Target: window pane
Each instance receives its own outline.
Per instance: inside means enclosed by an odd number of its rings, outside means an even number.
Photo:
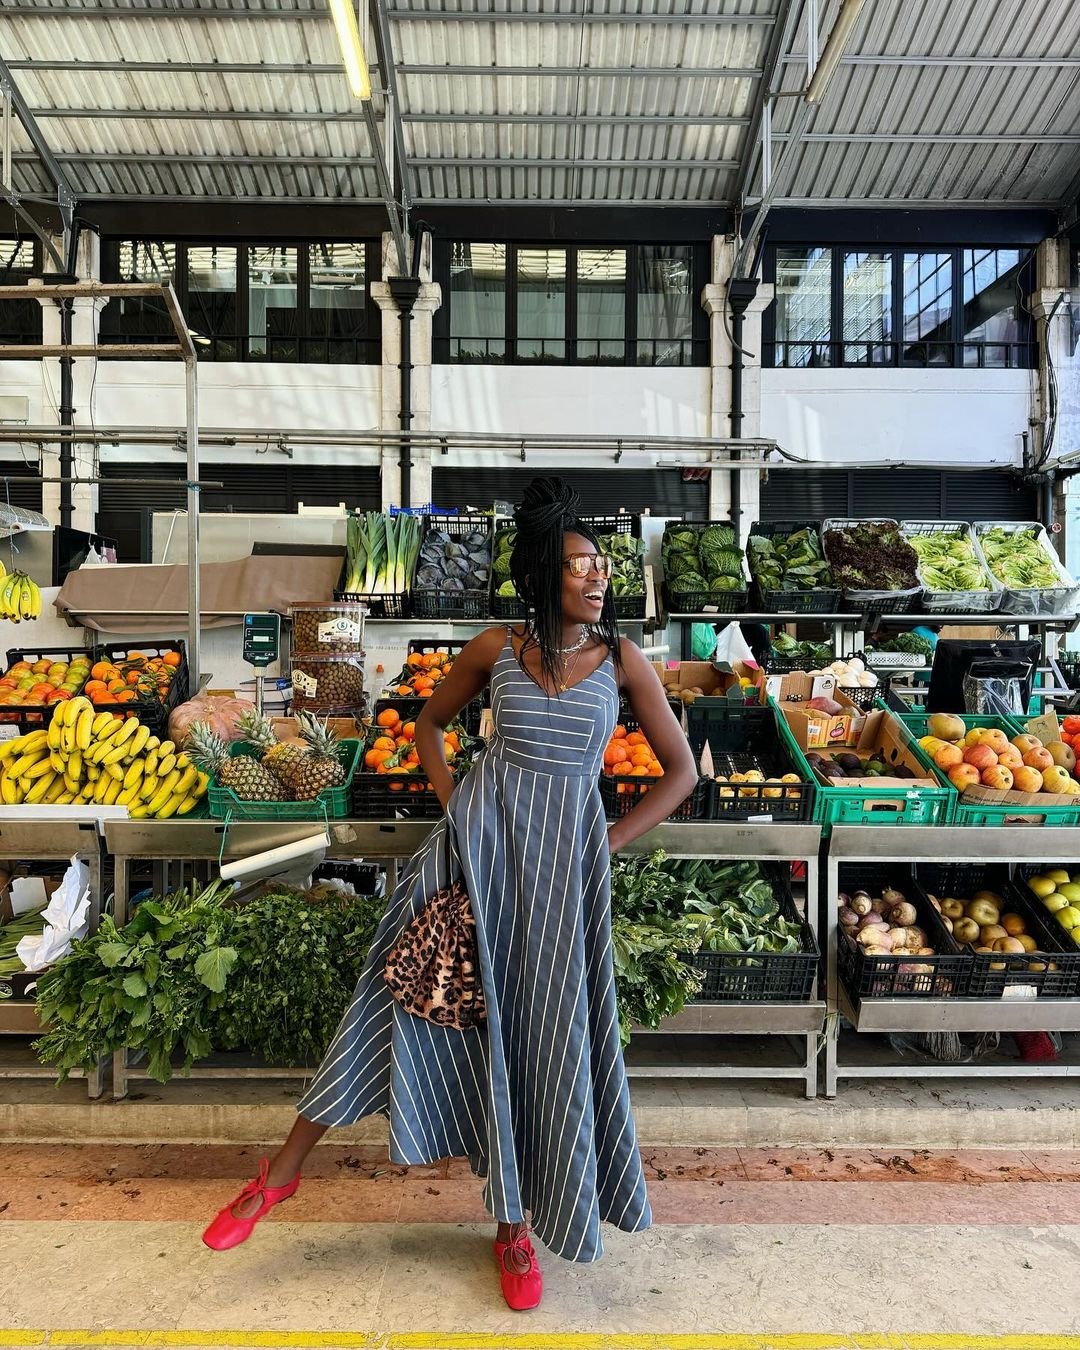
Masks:
[[[451,250],[450,279],[450,354],[452,360],[464,362],[502,361],[505,353],[506,289],[506,246],[502,244],[478,243],[454,243]]]
[[[831,365],[830,347],[831,329],[831,252],[823,248],[781,249],[776,254],[775,321],[776,366],[802,366]]]
[[[996,367],[1026,365],[1027,329],[1021,300],[1025,285],[1020,276],[1030,256],[1027,250],[1009,249],[964,249],[962,255],[963,312],[962,331],[966,343],[988,344],[982,348],[965,345],[964,364]]]
[[[637,363],[647,365],[693,365],[693,251],[690,246],[676,247],[643,245],[637,249]]]
[[[358,243],[322,243],[308,245],[310,333],[304,354],[309,361],[354,362],[363,359],[361,343],[367,335],[366,258],[365,245]]]
[[[906,364],[923,365],[946,365],[952,363],[952,255],[948,253],[905,253],[903,263],[903,358]]]
[[[275,360],[295,361],[299,358],[297,312],[297,248],[282,246],[250,246],[248,252],[248,357],[268,357]]]
[[[202,358],[228,360],[243,359],[239,341],[236,295],[237,249],[233,247],[191,245],[188,250],[189,321],[193,330],[210,341],[210,347],[199,348]]]
[[[36,299],[0,301],[0,343],[40,343],[42,339],[42,311],[40,303]],[[21,284],[27,281],[35,268],[35,249],[32,241],[0,240],[0,284]]]
[[[579,363],[619,363],[624,361],[626,317],[626,252],[622,249],[600,249],[578,248],[576,259],[577,359]]]
[[[843,314],[844,362],[850,364],[886,364],[892,360],[892,298],[891,255],[884,253],[846,252],[843,257]]]
[[[164,301],[148,297],[109,300],[102,313],[101,330],[103,336],[123,339],[174,338],[174,330]],[[177,283],[177,246],[174,242],[125,240],[118,243],[118,263],[116,280],[122,282]]]
[[[562,249],[540,249],[518,248],[516,256],[517,311],[516,351],[519,359],[539,361],[565,361],[566,265],[566,251]]]

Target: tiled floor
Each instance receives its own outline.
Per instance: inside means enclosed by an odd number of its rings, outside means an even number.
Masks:
[[[379,1146],[326,1146],[315,1151],[300,1191],[233,1253],[211,1253],[198,1241],[202,1225],[258,1167],[258,1148],[107,1145],[0,1147],[0,1346],[167,1346],[383,1347],[387,1350],[1063,1350],[1080,1350],[1080,1153],[853,1149],[646,1148],[643,1153],[656,1225],[637,1237],[605,1229],[606,1257],[594,1266],[574,1265],[540,1253],[546,1282],[545,1302],[534,1314],[511,1314],[501,1300],[478,1183],[459,1159],[415,1169],[391,1164]]]

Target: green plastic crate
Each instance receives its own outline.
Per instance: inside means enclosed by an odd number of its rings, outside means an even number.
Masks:
[[[339,741],[337,748],[338,757],[345,771],[345,781],[339,786],[325,790],[311,801],[293,802],[242,801],[230,788],[219,786],[212,777],[207,795],[211,818],[225,820],[272,822],[340,820],[348,818],[351,810],[352,784],[364,743],[356,738]],[[229,745],[230,757],[236,757],[251,750],[250,743],[239,741]]]
[[[1080,825],[1080,798],[1073,804],[1028,805],[1008,803],[965,803],[943,772],[932,765],[935,775],[954,797],[950,822],[958,826],[971,827],[998,827],[1013,824],[1054,826],[1059,827]],[[1023,732],[1023,722],[1019,718],[957,713],[969,731],[974,728],[999,729],[1010,739]],[[904,714],[893,714],[908,727],[914,737],[918,738],[927,734],[928,713],[921,711]]]
[[[951,786],[898,788],[892,787],[825,787],[812,770],[779,709],[777,710],[781,733],[808,779],[816,784],[814,820],[822,826],[823,835],[828,835],[833,825],[880,825],[921,826],[951,823],[953,808],[957,794]],[[927,776],[940,784],[940,776],[912,737],[910,748]]]

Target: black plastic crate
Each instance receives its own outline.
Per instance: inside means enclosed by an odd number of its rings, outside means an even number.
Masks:
[[[820,953],[811,928],[798,912],[791,894],[789,867],[778,865],[767,865],[764,872],[771,883],[783,917],[801,925],[801,950],[797,953],[719,953],[699,951],[694,958],[694,965],[705,975],[704,984],[694,999],[695,1003],[729,1001],[752,1002],[772,1001],[805,1002],[810,999],[820,960]]]
[[[454,538],[460,538],[476,531],[486,532],[489,560],[489,580],[481,590],[447,591],[434,587],[419,587],[414,584],[411,594],[412,614],[413,618],[433,620],[460,619],[486,619],[489,614],[491,579],[491,566],[494,544],[493,518],[486,515],[467,515],[452,516],[430,515],[424,517],[421,551],[428,534],[435,528]],[[424,564],[418,560],[418,568]]]
[[[505,597],[492,594],[492,612],[495,618],[505,620],[521,620],[527,617],[528,611],[524,602],[518,597]]]
[[[609,775],[605,773],[600,779],[601,795],[607,819],[614,820],[626,815],[637,805],[643,795],[662,780],[654,778]],[[700,778],[690,794],[666,819],[672,822],[685,822],[702,820],[705,815],[711,783],[709,779]]]
[[[412,819],[439,819],[444,812],[436,794],[423,775],[387,775],[361,770],[354,775],[352,789],[352,809],[354,817],[361,820]]]
[[[665,569],[661,590],[664,607],[668,613],[737,613],[746,609],[749,596],[749,582],[743,574],[741,589],[720,592],[704,591],[678,591],[674,589]],[[665,529],[664,541],[672,529],[688,530],[698,535],[711,526],[720,525],[735,529],[730,519],[699,522],[679,521]],[[736,540],[731,549],[742,556],[736,528]],[[666,551],[662,543],[662,554]],[[741,571],[745,573],[745,563]]]
[[[816,794],[816,784],[806,779],[780,732],[777,719],[779,715],[773,707],[747,709],[755,715],[751,718],[732,718],[724,733],[729,747],[717,750],[712,735],[708,737],[713,763],[714,779],[711,783],[707,809],[708,819],[726,821],[769,818],[778,823],[795,823],[812,820]],[[757,769],[768,778],[779,778],[786,774],[798,774],[798,781],[787,783],[735,783],[714,781],[720,778]]]
[[[407,592],[378,595],[373,595],[335,590],[334,595],[336,601],[362,604],[367,609],[368,617],[374,619],[397,619],[410,617],[410,598]]]
[[[581,523],[585,525],[596,535],[600,535],[616,533],[629,534],[637,538],[641,538],[641,516],[636,513],[617,513],[610,515],[591,515],[579,517]]]
[[[839,587],[822,589],[790,590],[764,588],[755,578],[752,561],[754,555],[748,539],[746,550],[747,563],[753,582],[753,588],[763,613],[807,613],[829,614],[838,612],[841,594]],[[788,537],[802,529],[813,529],[820,536],[820,524],[814,521],[780,522],[757,521],[752,524],[749,535],[770,539],[776,536]]]
[[[414,639],[409,640],[407,647],[407,656],[415,653],[426,654],[445,651],[454,659],[471,639]]]
[[[696,759],[700,756],[707,741],[714,756],[719,753],[737,753],[747,751],[756,736],[771,722],[775,729],[774,714],[768,705],[731,700],[718,696],[703,696],[686,705],[685,710],[688,739]]]
[[[181,658],[164,699],[138,699],[116,707],[105,705],[121,716],[134,716],[155,735],[163,739],[167,737],[168,718],[171,711],[189,698],[190,677],[186,653],[186,644],[181,640],[147,643],[140,643],[134,638],[131,642],[107,644],[96,647],[94,653],[95,661],[106,660],[121,664],[126,660],[129,652],[136,651],[147,657],[162,656],[170,652],[178,653]]]
[[[786,657],[775,654],[771,649],[765,659],[764,668],[767,674],[785,674],[799,672],[807,673],[811,670],[820,667],[809,657]],[[835,654],[830,656],[822,664],[827,665],[836,659]]]
[[[61,700],[49,705],[37,704],[23,704],[0,707],[0,727],[14,728],[19,736],[48,726]],[[9,649],[4,674],[17,662],[26,661],[31,664],[44,659],[58,659],[69,663],[79,656],[88,658],[92,666],[96,658],[95,649],[80,647],[44,647]],[[81,686],[71,697],[77,697],[83,690]]]
[[[921,887],[938,898],[971,899],[978,890],[991,890],[1002,897],[1002,913],[1017,913],[1024,920],[1028,934],[1038,942],[1038,950],[1031,953],[978,953],[972,944],[963,944],[963,949],[971,953],[974,964],[968,996],[987,999],[1003,997],[1005,990],[1016,986],[1033,987],[1039,997],[1070,997],[1080,993],[1080,950],[1070,943],[1065,935],[1057,936],[1052,918],[1048,921],[1035,900],[1029,898],[1022,883],[1018,884],[1010,878],[1008,865],[975,863],[957,864],[922,863],[916,866],[916,876]],[[1037,874],[1042,868],[1024,869],[1023,876]]]
[[[840,976],[851,995],[858,999],[897,998],[959,998],[967,995],[974,960],[951,936],[916,880],[912,869],[901,864],[841,863],[839,871],[840,891],[849,895],[860,889],[877,896],[885,886],[894,886],[915,906],[919,923],[937,955],[912,958],[868,956],[862,947],[839,928],[836,935]],[[914,973],[905,968],[915,964],[930,969]],[[836,907],[837,897],[828,895],[825,903]]]

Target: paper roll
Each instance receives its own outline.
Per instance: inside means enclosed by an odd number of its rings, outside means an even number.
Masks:
[[[257,874],[271,876],[308,855],[323,854],[330,845],[330,838],[324,829],[316,834],[276,848],[262,851],[221,865],[220,874],[223,880],[249,880]]]

